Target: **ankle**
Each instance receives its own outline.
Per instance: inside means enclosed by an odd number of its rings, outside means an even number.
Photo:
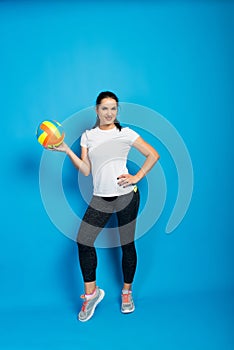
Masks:
[[[129,294],[133,292],[129,289],[124,289],[123,287],[122,292],[122,294]]]
[[[85,298],[89,300],[90,299],[94,297],[96,293],[96,288],[90,293],[85,293]]]

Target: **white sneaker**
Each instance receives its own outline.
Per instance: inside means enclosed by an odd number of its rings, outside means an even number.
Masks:
[[[130,313],[134,311],[135,309],[135,307],[132,296],[132,292],[130,291],[127,292],[129,293],[122,293],[121,298],[122,296],[122,300],[121,311],[123,313]]]
[[[96,307],[101,301],[104,297],[105,293],[104,290],[100,289],[97,286],[96,288],[96,292],[94,296],[90,299],[85,298],[85,297],[83,294],[80,298],[85,299],[82,306],[81,310],[78,315],[78,319],[82,322],[88,321],[93,315]]]

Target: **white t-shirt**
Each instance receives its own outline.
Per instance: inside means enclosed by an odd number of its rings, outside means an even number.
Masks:
[[[88,148],[88,154],[91,164],[91,169],[93,180],[93,194],[97,196],[109,197],[122,195],[130,192],[133,190],[133,186],[129,186],[124,189],[123,186],[119,186],[117,178],[119,175],[129,173],[126,165],[127,161],[127,157],[130,149],[135,140],[139,137],[139,134],[128,127],[123,127],[120,132],[116,127],[110,130],[103,130],[98,127],[90,130],[86,130],[81,137],[80,146]]]

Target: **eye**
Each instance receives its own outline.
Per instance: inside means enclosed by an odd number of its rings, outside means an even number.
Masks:
[[[112,110],[115,111],[117,110],[117,107],[113,107]]]

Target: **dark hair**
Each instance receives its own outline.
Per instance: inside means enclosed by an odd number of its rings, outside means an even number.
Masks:
[[[101,101],[106,98],[110,98],[114,99],[117,103],[117,107],[119,104],[119,100],[118,98],[113,92],[109,91],[104,91],[100,93],[99,94],[96,99],[96,108],[100,103],[101,105]],[[121,131],[122,127],[120,124],[120,122],[116,119],[114,123],[117,128]],[[98,127],[100,122],[98,117],[97,115],[97,119],[95,124],[93,128]]]

